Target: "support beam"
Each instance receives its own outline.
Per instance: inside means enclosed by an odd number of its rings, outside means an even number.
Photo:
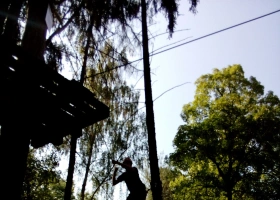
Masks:
[[[24,178],[26,167],[26,163],[29,150],[29,145],[30,139],[22,132],[27,129],[26,125],[14,122],[15,123],[4,124],[1,126],[0,147],[0,199],[7,199],[20,200],[21,198],[22,186]]]

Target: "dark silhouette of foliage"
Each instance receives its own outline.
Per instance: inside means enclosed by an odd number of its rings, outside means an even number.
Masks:
[[[168,20],[168,29],[171,35],[174,30],[178,13],[178,5],[177,1],[155,0],[150,2],[133,0],[115,0],[111,1],[107,0],[78,0],[74,1],[66,0],[45,0],[41,1],[33,0],[20,0],[16,1],[9,0],[0,2],[0,32],[12,42],[20,45],[30,54],[44,61],[53,69],[57,71],[62,70],[62,61],[70,65],[73,70],[82,68],[81,72],[74,71],[77,80],[79,75],[81,84],[83,84],[85,79],[89,78],[86,74],[88,71],[88,63],[91,58],[94,62],[90,63],[97,68],[90,70],[90,77],[94,77],[98,73],[102,73],[97,66],[103,63],[99,63],[95,61],[102,59],[100,47],[108,45],[107,34],[117,35],[120,42],[124,48],[134,49],[134,42],[137,41],[139,46],[141,43],[138,36],[134,31],[132,26],[134,18],[138,20],[143,13],[142,11],[154,7],[155,12],[162,11],[166,16]],[[77,138],[72,138],[70,156],[69,177],[67,183],[67,195],[66,199],[70,199],[72,190],[72,179],[74,171]],[[153,155],[150,159],[153,160],[151,166],[155,170],[152,177],[157,177],[152,185],[160,185],[156,153],[156,144],[156,140],[150,140],[151,145],[150,150]],[[54,18],[54,31],[49,36],[46,40],[47,30],[45,22],[45,13],[48,3],[52,11]],[[114,47],[107,56],[123,64],[128,66],[128,61],[124,54],[125,50],[119,53]],[[130,135],[127,133],[111,139],[117,141],[118,146],[111,146],[114,150],[119,149],[118,154],[127,147],[129,141],[121,138]],[[146,127],[142,124],[143,116],[134,114],[128,121],[126,126],[133,129],[129,130],[134,134],[133,125],[133,120],[138,120],[142,127]],[[149,115],[148,124],[151,118],[153,121],[153,111],[151,90],[147,89],[149,98],[147,113]],[[129,105],[120,105],[120,110],[124,108],[123,112],[132,113],[136,110],[138,103],[132,103]],[[137,99],[137,94],[133,93],[128,85],[124,85],[118,89],[125,93],[127,92],[133,94],[129,100],[133,99]],[[130,141],[134,145],[135,151],[130,152],[131,156],[137,158],[134,152],[144,147],[138,143]],[[145,68],[149,69],[149,64],[147,60],[150,54],[147,47],[143,52],[145,56]],[[155,123],[151,123],[148,131],[151,139],[155,136],[155,132],[152,128]],[[144,46],[148,47],[148,42],[147,29],[144,30],[146,37],[142,39]],[[194,11],[198,0],[191,0],[191,11]],[[108,80],[115,77],[114,73],[107,72]],[[102,88],[104,89],[107,82],[101,82]],[[146,78],[150,71],[144,70]],[[69,41],[67,42],[63,41],[59,36]],[[110,67],[104,66],[104,70],[110,69]],[[146,23],[147,16],[145,14],[144,18]],[[150,79],[145,78],[147,84]],[[160,196],[160,189],[156,194]],[[149,84],[145,88],[151,88]],[[116,110],[116,118],[119,113]],[[133,137],[135,141],[137,137]],[[114,24],[114,31],[112,27]],[[109,163],[102,163],[106,165]]]

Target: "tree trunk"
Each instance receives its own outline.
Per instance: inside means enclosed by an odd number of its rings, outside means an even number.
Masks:
[[[23,3],[23,0],[13,0],[10,6],[10,7],[7,20],[6,23],[4,33],[5,38],[6,38],[12,42],[13,42],[16,44],[17,41],[19,41],[19,33],[20,35],[18,20],[20,13],[21,8]]]
[[[25,124],[10,122],[11,123],[6,123],[1,127],[0,154],[0,195],[0,199],[12,199],[17,200],[21,199],[22,187],[23,182],[26,169],[26,165],[29,148],[29,144],[30,140],[26,133],[27,128]]]
[[[26,197],[27,199],[25,200],[32,200],[31,189],[30,181],[28,179],[27,181],[26,185],[27,183],[26,194],[27,192]]]
[[[151,185],[152,195],[154,200],[162,200],[162,186],[159,173],[158,160],[157,153],[156,138],[153,105],[152,92],[149,61],[148,36],[147,21],[146,4],[146,0],[141,0],[142,18],[142,32],[143,54],[144,76],[145,89],[146,109],[146,119],[148,135],[149,155],[150,165],[151,181]]]
[[[41,59],[39,60],[44,60],[45,45],[46,38],[47,26],[45,20],[48,4],[48,0],[29,0],[28,3],[28,18],[25,30],[22,41],[22,46],[25,51],[29,53],[36,58]]]
[[[26,163],[29,150],[30,138],[29,134],[30,124],[18,116],[9,116],[10,121],[4,123],[1,128],[0,145],[0,183],[0,199],[13,199],[17,200],[21,199],[22,184],[23,182],[26,169]],[[45,25],[44,21],[47,7],[47,0],[38,1],[36,0],[29,0],[28,20],[22,43],[22,47],[32,55],[34,55],[38,58],[43,59],[44,49],[44,45],[39,45],[45,43]],[[10,8],[11,13],[17,13],[20,9],[21,1],[13,0],[14,4]],[[6,30],[16,29],[16,24],[17,20],[15,18],[14,22],[6,21],[9,23]],[[2,6],[6,3],[11,1],[1,1],[0,6]],[[3,14],[1,15],[0,24],[2,23]],[[40,50],[37,48],[40,47]],[[10,113],[16,112],[14,111]]]
[[[232,188],[228,188],[227,192],[227,196],[228,200],[232,200]]]
[[[1,0],[0,3],[0,35],[2,35],[4,28],[5,21],[7,16],[8,10],[8,8],[11,2],[11,0]]]
[[[87,182],[87,180],[90,168],[92,155],[93,149],[93,144],[94,140],[92,140],[90,148],[88,161],[86,165],[86,170],[82,186],[81,193],[81,200],[84,200],[85,190]]]
[[[78,137],[77,136],[77,135],[73,135],[71,137],[71,143],[70,156],[68,168],[68,172],[67,179],[64,196],[64,200],[71,200],[72,188],[73,182],[73,178],[75,163],[75,158],[77,142]],[[81,85],[83,85],[85,77],[86,71],[86,67],[88,55],[88,53],[90,42],[90,34],[88,34],[87,43],[85,48],[85,52],[83,64],[81,74],[80,81]],[[91,28],[93,24],[90,24],[90,26]],[[80,134],[79,134],[78,135],[82,135]],[[91,29],[92,31],[92,28]],[[82,130],[81,131],[82,133]]]
[[[64,195],[64,200],[71,200],[72,192],[73,178],[75,163],[75,155],[76,151],[77,137],[76,135],[72,135],[71,137],[70,150],[70,155],[68,169],[67,180]]]

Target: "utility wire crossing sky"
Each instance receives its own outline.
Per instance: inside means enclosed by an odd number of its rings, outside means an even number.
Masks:
[[[276,13],[280,12],[280,9],[273,12],[257,17],[232,26],[214,32],[200,37],[189,41],[169,48],[155,53],[152,53],[148,56],[152,57],[152,56],[160,54],[171,50],[179,47],[193,42],[196,41],[200,40],[213,35],[223,32],[227,30],[232,29],[237,27],[251,22],[268,16]],[[139,58],[139,59],[129,62],[126,64],[120,65],[105,71],[98,73],[96,73],[93,77],[107,72],[122,67],[126,66],[128,64],[133,64],[131,63],[137,62],[143,60],[143,58]],[[100,51],[100,52],[105,54],[104,52]]]

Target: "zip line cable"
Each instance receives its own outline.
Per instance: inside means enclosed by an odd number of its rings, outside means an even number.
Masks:
[[[275,11],[264,15],[251,19],[235,25],[225,28],[220,30],[203,36],[183,43],[169,48],[155,53],[151,53],[149,56],[149,57],[160,54],[167,51],[174,49],[187,44],[197,41],[202,39],[219,33],[237,27],[248,23],[254,21],[268,16],[274,14],[278,12],[280,12],[280,9]],[[112,70],[120,68],[133,63],[139,61],[143,60],[143,58],[139,58],[139,59],[132,61],[122,65],[117,66],[105,71],[98,73],[97,73],[92,76],[96,76],[107,72]]]

